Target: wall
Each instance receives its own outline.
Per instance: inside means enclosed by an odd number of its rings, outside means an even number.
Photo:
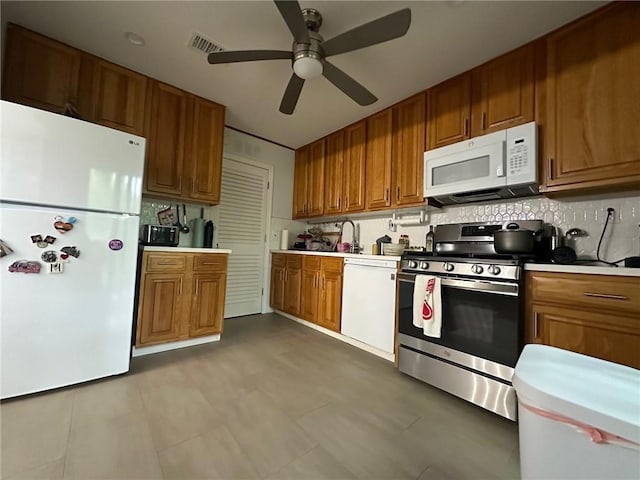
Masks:
[[[575,247],[579,258],[595,258],[596,249],[604,224],[607,206],[615,208],[615,223],[610,222],[601,247],[601,258],[610,261],[616,261],[628,256],[640,255],[640,196],[598,196],[554,200],[543,197],[535,197],[524,199],[449,207],[430,212],[426,226],[398,227],[396,232],[391,232],[388,227],[390,215],[383,218],[357,220],[360,231],[360,243],[367,253],[371,251],[371,246],[378,237],[388,234],[395,243],[401,234],[408,234],[412,245],[425,245],[425,237],[429,224],[440,224],[483,221],[500,222],[519,219],[541,219],[560,228],[563,235],[570,228],[576,227],[588,231],[588,236],[576,240]],[[330,223],[319,225],[327,231],[336,230],[335,224]]]

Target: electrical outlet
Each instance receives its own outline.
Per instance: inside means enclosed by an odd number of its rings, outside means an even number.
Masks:
[[[603,220],[603,224],[606,219],[608,214],[610,215],[609,222],[609,224],[616,224],[620,223],[620,218],[618,213],[614,207],[607,207],[606,211],[605,211]]]

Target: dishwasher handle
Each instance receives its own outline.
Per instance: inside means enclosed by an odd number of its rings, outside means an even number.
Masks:
[[[344,260],[345,266],[349,265],[353,265],[369,267],[386,268],[397,269],[397,260],[381,259],[361,258],[347,257]]]

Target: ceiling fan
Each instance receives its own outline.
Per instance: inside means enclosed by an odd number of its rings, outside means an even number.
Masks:
[[[317,10],[310,8],[301,9],[297,0],[273,0],[294,38],[292,51],[268,50],[223,51],[208,54],[208,63],[213,64],[280,59],[289,59],[292,63],[293,73],[284,93],[279,109],[283,114],[292,114],[306,80],[322,75],[353,100],[363,106],[373,104],[378,99],[363,86],[340,69],[325,59],[330,56],[341,54],[401,37],[407,32],[411,21],[411,12],[408,7],[359,26],[325,41],[318,32],[322,22],[322,16]]]

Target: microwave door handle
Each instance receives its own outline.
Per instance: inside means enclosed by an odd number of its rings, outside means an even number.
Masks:
[[[498,177],[502,177],[506,176],[505,170],[506,156],[507,152],[506,151],[506,142],[502,141],[502,155],[500,156],[496,170],[496,176]]]

